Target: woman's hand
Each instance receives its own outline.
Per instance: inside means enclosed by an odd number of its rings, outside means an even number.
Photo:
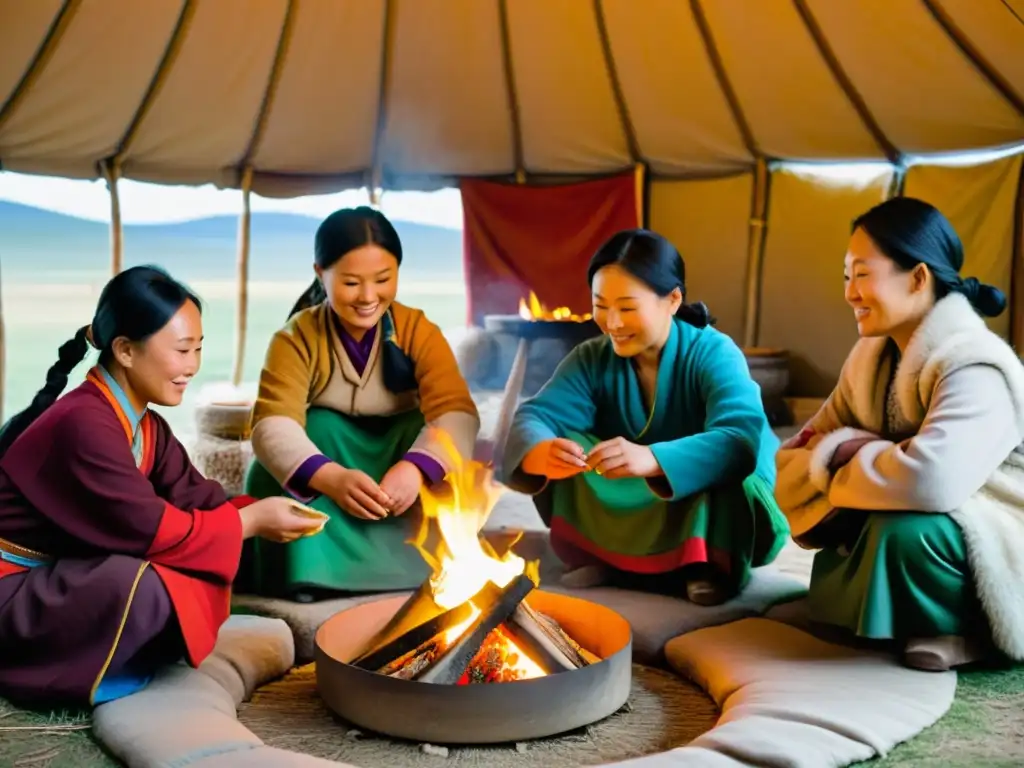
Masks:
[[[868,438],[857,438],[841,443],[834,453],[829,464],[830,471],[834,473],[847,464],[865,444],[870,443],[878,438],[873,437]]]
[[[256,536],[280,543],[285,543],[293,541],[321,526],[322,521],[298,514],[289,498],[278,496],[259,500],[239,510],[243,531],[243,539]]]
[[[589,453],[587,464],[599,474],[611,479],[628,478],[648,478],[662,475],[663,471],[650,448],[632,443],[621,437],[617,437],[597,444]]]
[[[380,489],[390,500],[389,511],[395,515],[402,515],[417,500],[423,485],[423,475],[417,466],[408,460],[400,460],[390,468],[381,480]]]
[[[387,517],[392,501],[377,483],[365,473],[354,469],[347,469],[335,464],[326,464],[316,472],[309,483],[313,489],[327,496],[349,515],[366,520],[377,520]]]
[[[588,467],[584,449],[573,441],[563,438],[557,438],[539,443],[527,453],[521,464],[522,471],[531,475],[540,476],[555,480],[564,479],[586,471]]]

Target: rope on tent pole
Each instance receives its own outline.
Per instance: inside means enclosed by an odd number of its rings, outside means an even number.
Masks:
[[[887,191],[887,198],[902,197],[904,193],[907,171],[907,165],[902,161],[893,164],[893,171]]]
[[[922,0],[923,4],[939,26],[981,77],[1021,116],[1024,117],[1024,98],[991,62],[983,55],[981,51],[967,36],[939,0]]]
[[[770,173],[766,159],[758,158],[755,168],[749,229],[744,318],[743,347],[748,348],[757,347],[759,340],[759,324],[761,283],[763,268],[763,261],[767,231],[767,217],[770,182]]]
[[[885,133],[869,108],[865,100],[842,65],[808,4],[807,0],[793,0],[795,8],[824,62],[846,98],[877,145],[891,164],[899,168],[903,163],[902,154]]]
[[[383,184],[380,175],[380,168],[376,168],[371,170],[371,177],[367,187],[370,206],[376,209],[380,209],[383,193]]]
[[[388,116],[387,107],[392,81],[392,64],[396,10],[392,0],[384,0],[382,16],[382,34],[380,72],[378,87],[378,99],[374,134],[369,167],[366,172],[367,185],[371,206],[379,208],[381,192],[383,187],[384,145]]]
[[[764,156],[758,144],[740,103],[736,91],[729,78],[720,52],[702,4],[701,0],[690,0],[691,15],[704,45],[705,51],[719,87],[728,105],[736,126],[748,152],[755,160]]]
[[[0,126],[4,125],[27,94],[34,83],[46,68],[75,14],[82,4],[81,0],[65,0],[55,16],[43,40],[25,71],[5,102],[0,105]]]
[[[103,163],[102,170],[110,198],[110,240],[111,274],[116,276],[123,268],[123,230],[118,182],[121,177],[121,167],[116,158]]]
[[[196,4],[195,0],[185,0],[159,63],[150,81],[148,86],[118,144],[112,160],[119,168],[123,167],[124,161],[132,145],[145,118],[167,80],[183,44],[189,26],[195,14]]]
[[[240,385],[243,377],[245,348],[247,333],[247,324],[251,215],[250,196],[253,177],[253,169],[251,165],[245,167],[241,178],[242,210],[239,222],[237,250],[237,267],[238,295],[235,334],[235,348],[232,379],[232,383],[236,386]]]
[[[526,171],[525,167],[520,109],[517,89],[512,61],[511,40],[507,0],[498,0],[498,7],[499,29],[501,44],[502,63],[509,113],[512,144],[513,163],[515,170],[515,182],[521,185],[526,183]]]
[[[644,159],[639,144],[635,128],[621,82],[612,50],[608,28],[602,0],[593,0],[593,9],[601,50],[613,97],[623,133],[631,159],[635,163],[641,163]]]

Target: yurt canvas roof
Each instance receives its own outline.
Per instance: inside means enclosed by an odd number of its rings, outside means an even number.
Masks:
[[[1024,145],[1024,0],[0,0],[0,168],[16,172],[242,188],[263,196],[289,197],[353,188],[430,190],[473,176],[543,183],[605,175],[643,167],[646,184],[644,219],[678,245],[686,261],[688,295],[710,304],[722,330],[744,345],[788,350],[793,393],[818,397],[829,392],[856,334],[842,295],[841,264],[852,218],[894,193],[931,201],[950,218],[965,244],[965,272],[999,287],[1011,297],[1011,311],[991,320],[992,328],[1024,348],[1024,152],[960,167],[938,160],[941,154]],[[841,184],[803,171],[794,161],[824,164],[866,160],[862,174]],[[112,184],[112,265],[120,264],[116,184]],[[239,339],[244,339],[245,302],[239,299]]]
[[[0,162],[6,170],[95,178],[103,161],[114,160],[124,177],[157,182],[237,186],[246,166],[254,168],[253,192],[284,197],[371,183],[391,188],[432,188],[461,175],[595,175],[645,163],[655,177],[708,176],[750,167],[758,157],[816,161],[900,158],[902,154],[959,151],[1024,142],[1024,0],[416,0],[0,0]]]

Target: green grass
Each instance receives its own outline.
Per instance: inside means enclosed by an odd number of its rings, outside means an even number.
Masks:
[[[883,760],[865,762],[859,765],[886,768],[971,768],[978,766],[993,768],[1008,768],[1024,765],[1024,665],[1010,669],[959,672],[955,700],[947,714],[934,725],[915,738],[897,747]]]

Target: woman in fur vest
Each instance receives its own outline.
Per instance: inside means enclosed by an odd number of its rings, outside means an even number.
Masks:
[[[799,545],[816,550],[808,599],[811,621],[846,630],[861,638],[896,641],[907,665],[937,672],[982,659],[990,651],[1024,661],[1024,367],[1012,349],[979,317],[1003,313],[1007,302],[999,289],[959,275],[964,259],[962,243],[947,219],[931,205],[911,198],[895,198],[874,207],[855,221],[844,267],[845,291],[861,337],[846,360],[838,384],[815,417],[778,452],[776,495]]]

